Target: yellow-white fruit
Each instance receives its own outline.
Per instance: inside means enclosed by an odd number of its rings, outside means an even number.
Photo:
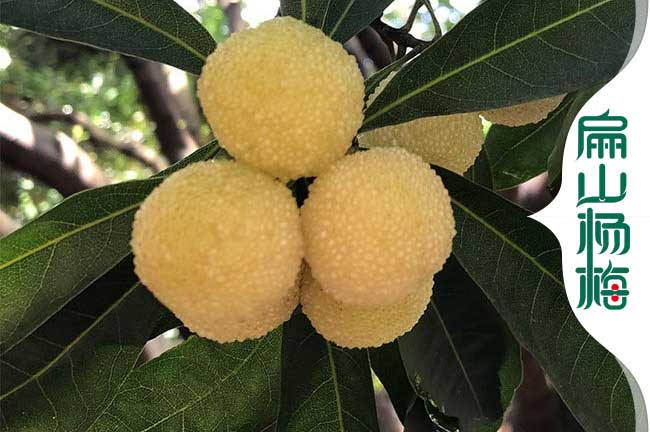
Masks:
[[[442,116],[421,118],[400,124],[383,127],[360,134],[358,138],[360,146],[367,148],[396,146],[401,147],[423,158],[426,162],[446,168],[459,174],[463,174],[474,162],[482,147],[484,140],[482,121],[477,113],[462,113]],[[384,79],[369,98],[370,105],[397,72],[393,72]]]
[[[135,217],[131,243],[135,258],[135,271],[145,286],[193,331],[202,336],[221,342],[227,342],[262,336],[289,318],[297,303],[298,292],[296,283],[303,256],[303,246],[298,209],[290,191],[282,184],[258,171],[233,161],[199,162],[171,175],[146,198]]]
[[[496,109],[483,112],[481,114],[485,119],[493,123],[499,124],[511,127],[521,126],[533,123],[537,123],[547,118],[548,115],[560,105],[565,95],[551,97],[532,101],[503,108]]]
[[[443,116],[421,118],[409,122],[377,129],[359,135],[359,145],[366,148],[383,147],[401,147],[422,157],[426,162],[446,168],[459,174],[463,174],[473,164],[481,149],[484,139],[482,124],[479,116],[475,113],[466,113]]]
[[[392,341],[412,329],[424,312],[429,302],[432,291],[433,282],[431,278],[419,286],[416,290],[394,303],[382,306],[360,305],[350,305],[339,302],[323,290],[320,285],[307,271],[304,276],[301,288],[301,298],[302,310],[309,319],[316,331],[326,339],[333,342],[342,347],[351,348],[377,347]]]
[[[441,180],[429,166],[418,157],[400,148],[375,148],[346,156],[317,178],[310,188],[309,196],[301,210],[303,231],[306,249],[305,256],[314,276],[321,284],[326,292],[342,303],[360,305],[385,305],[397,302],[413,292],[441,268],[451,252],[452,239],[455,234],[454,221],[449,195]]]
[[[327,37],[322,31],[290,17],[282,17],[265,22],[257,28],[238,32],[219,46],[208,58],[198,83],[198,94],[203,110],[215,136],[231,155],[276,177],[287,179],[318,175],[322,170],[345,154],[362,122],[364,82],[354,57],[350,56],[341,45]]]

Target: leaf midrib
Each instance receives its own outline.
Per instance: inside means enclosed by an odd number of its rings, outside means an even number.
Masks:
[[[505,243],[523,256],[536,267],[545,275],[548,277],[560,287],[564,290],[564,283],[548,270],[520,246],[513,242],[499,230],[487,222],[486,220],[475,213],[455,199],[451,198],[452,203],[460,208],[480,223],[486,228],[491,231]]]
[[[37,372],[29,377],[29,378],[6,393],[0,395],[0,401],[4,400],[12,394],[18,391],[32,382],[39,379],[44,374],[50,370],[54,366],[90,333],[94,329],[99,325],[139,287],[142,285],[139,281],[134,284],[104,312],[89,326],[72,341],[64,347],[60,353],[46,365]]]
[[[303,22],[307,22],[307,0],[301,0],[301,18]]]
[[[141,18],[126,11],[114,5],[108,3],[104,0],[90,0],[95,3],[121,15],[142,25],[158,33],[179,45],[191,53],[205,63],[207,57],[181,39]]]
[[[338,20],[334,26],[331,30],[328,35],[332,38],[338,29],[345,18],[348,14],[354,4],[356,0],[350,0],[340,16]],[[328,11],[329,9],[329,4],[328,6]],[[325,24],[325,20],[324,23],[322,24]]]
[[[327,342],[326,341],[326,345],[328,354],[328,359],[330,364],[330,368],[333,380],[335,395],[337,412],[337,416],[339,427],[340,432],[345,432],[343,420],[342,405],[336,367],[333,357],[331,343]]]
[[[139,207],[142,201],[131,205],[86,224],[80,226],[48,241],[10,260],[0,264],[0,271],[41,251],[58,244],[64,240],[76,234],[84,231],[102,223],[115,218]],[[43,223],[37,220],[33,223]]]
[[[587,8],[576,12],[546,26],[534,31],[523,37],[517,39],[495,50],[489,52],[445,74],[441,75],[433,80],[398,98],[375,113],[365,118],[363,125],[366,125],[380,116],[385,114],[397,106],[425,91],[431,87],[475,65],[487,60],[500,53],[541,34],[602,6],[614,0],[603,0]]]
[[[218,388],[217,384],[195,400],[178,409],[172,413],[160,420],[138,432],[147,432],[177,415],[184,412],[188,409],[194,406],[212,394]],[[243,359],[241,363],[224,377],[219,380],[219,385],[238,373],[258,351],[265,339],[261,338],[256,344],[248,355]]]
[[[467,371],[453,340],[441,315],[437,307],[433,301],[430,303],[434,310],[443,330],[452,350],[452,351],[467,382],[471,393],[476,403],[479,413],[483,418],[485,415],[477,393]]]

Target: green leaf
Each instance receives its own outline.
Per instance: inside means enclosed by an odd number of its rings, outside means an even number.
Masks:
[[[486,138],[484,148],[489,159],[495,190],[502,190],[514,187],[546,171],[548,166],[549,158],[556,147],[563,146],[572,123],[581,108],[589,98],[585,98],[583,94],[590,93],[590,98],[594,91],[582,90],[568,95],[557,109],[550,113],[548,117],[539,123],[517,127],[511,127],[495,124],[491,126]]]
[[[435,427],[424,407],[425,401],[419,399],[413,403],[406,415],[404,422],[404,432],[431,432],[436,431]]]
[[[393,72],[400,68],[404,62],[407,57],[406,56],[388,65],[374,73],[370,77],[365,80],[365,93],[366,99],[373,93],[379,84]]]
[[[142,201],[163,179],[157,176],[146,180],[121,183],[79,193],[70,197],[51,210],[0,241],[0,354],[5,353],[30,334],[94,281],[127,256],[130,251],[131,222],[134,214]],[[188,163],[213,157],[218,150],[217,144],[213,143],[198,150],[165,173],[184,166]]]
[[[292,16],[320,29],[331,38],[342,43],[346,41],[363,29],[382,14],[384,10],[394,0],[280,0],[282,15]]]
[[[460,266],[455,258],[450,257],[441,272],[435,275],[434,294],[427,310],[413,330],[399,338],[399,345],[406,370],[420,396],[433,402],[445,415],[458,418],[462,431],[496,431],[501,423],[501,418],[522,378],[520,359],[520,348],[486,297]]]
[[[509,0],[490,0],[483,3],[457,24],[450,32],[428,47],[417,57],[401,69],[367,111],[363,131],[422,117],[484,110],[574,91],[596,82],[613,77],[619,70],[627,55],[635,24],[635,0],[587,0],[578,2],[567,0],[533,1],[516,3]]]
[[[132,271],[131,257],[127,257],[111,271],[98,280],[54,315],[36,330],[13,348],[3,355],[0,364],[0,371],[2,386],[0,398],[5,397],[8,392],[15,392],[17,387],[32,379],[36,374],[43,375],[56,366],[56,360],[63,354],[72,350],[93,336],[93,330],[111,318],[110,313],[120,308],[123,303],[129,299],[127,292],[137,288],[138,279]]]
[[[393,406],[400,420],[403,421],[410,405],[412,404],[416,397],[415,393],[411,385],[404,367],[397,342],[393,342],[377,348],[368,349],[372,368],[386,390]]]
[[[299,432],[311,430],[344,432],[378,432],[378,427],[374,396],[367,351],[344,349],[324,340],[312,327],[304,314],[296,314],[284,327],[282,355],[282,396],[277,431],[282,432],[294,431]]]
[[[165,310],[153,329],[150,338],[154,338],[170,330],[183,326],[183,324],[170,310]]]
[[[96,422],[94,430],[101,431],[183,431],[264,431],[276,421],[280,390],[280,356],[282,341],[282,329],[278,328],[263,338],[239,343],[219,344],[206,339],[193,336],[183,343],[133,371],[120,387],[120,391]]]
[[[487,156],[485,147],[483,147],[473,165],[465,172],[464,176],[472,182],[491,190],[493,189],[493,177]]]
[[[215,49],[215,42],[198,21],[172,0],[140,0],[136,1],[124,0],[0,0],[0,23],[19,27],[59,39],[76,42],[172,65],[198,75],[207,56]]]
[[[404,423],[404,432],[458,432],[458,423],[456,419],[446,417],[439,412],[429,401],[418,399],[412,404],[407,413]]]
[[[550,153],[547,162],[547,167],[549,178],[548,183],[552,192],[558,192],[561,181],[562,165],[565,145],[570,129],[576,117],[582,108],[606,83],[598,83],[597,85],[583,90],[576,93],[572,104],[567,110],[561,125],[558,125],[560,130],[554,147]]]
[[[472,278],[483,290],[519,342],[533,354],[553,383],[558,393],[583,427],[591,432],[632,432],[634,428],[634,405],[628,383],[616,358],[591,337],[578,322],[568,302],[562,277],[560,244],[544,226],[529,218],[527,212],[495,194],[443,169],[437,169],[452,198],[458,233],[454,241],[454,255]]]
[[[97,419],[102,415],[119,392],[127,376],[133,368],[163,308],[139,282],[133,274],[130,259],[122,264],[79,297],[27,339],[3,356],[0,366],[2,388],[0,392],[0,411],[3,430],[19,431],[46,430],[78,431],[95,430]]]
[[[575,93],[566,97],[562,104],[545,119],[538,123],[517,127],[511,127],[495,124],[490,127],[484,146],[490,163],[494,187],[497,191],[514,187],[546,171],[549,156],[559,139],[563,122],[575,98]]]

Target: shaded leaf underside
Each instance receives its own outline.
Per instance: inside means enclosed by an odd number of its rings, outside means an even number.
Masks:
[[[381,15],[383,11],[393,0],[281,0],[281,10],[283,15],[290,15],[320,29],[331,38],[342,43],[346,41],[364,28]]]
[[[64,346],[57,343],[57,335],[50,335],[49,339],[42,338],[37,341],[51,346],[48,351],[38,349],[27,352],[27,346],[20,350],[20,363],[9,363],[15,360],[8,355],[0,370],[4,377],[8,375],[8,383],[4,382],[0,398],[0,421],[4,428],[13,432],[37,430],[60,431],[71,431],[108,430],[99,428],[97,424],[117,397],[135,364],[161,312],[159,305],[147,290],[139,284],[129,285],[119,300],[119,307],[109,309],[95,319],[93,324]],[[48,355],[53,349],[57,355],[49,361]],[[39,348],[35,343],[30,343],[28,347]],[[18,382],[15,375],[21,375]],[[7,383],[11,388],[5,390]]]
[[[559,394],[582,425],[589,431],[634,431],[634,407],[628,383],[616,358],[593,339],[578,322],[569,305],[562,279],[560,246],[554,236],[544,227],[528,217],[528,213],[491,192],[445,170],[438,170],[451,195],[458,233],[454,241],[454,255],[472,278],[486,294],[520,343],[534,355],[551,379]]]
[[[305,315],[297,314],[289,322],[284,325],[282,398],[278,421],[278,430],[284,432],[294,431],[301,432],[312,430],[338,432],[378,432],[378,427],[367,350],[356,350],[344,349],[324,340],[312,327]]]
[[[206,58],[215,48],[215,42],[202,25],[173,0],[0,0],[0,22],[29,30],[55,38],[67,40],[107,49],[172,65],[198,75]]]
[[[443,270],[436,275],[432,300],[424,315],[412,331],[399,338],[399,347],[410,378],[421,397],[432,402],[447,416],[458,418],[463,432],[480,431],[496,431],[501,423],[501,417],[512,399],[522,377],[519,346],[507,329],[486,297],[452,256],[448,260]]]

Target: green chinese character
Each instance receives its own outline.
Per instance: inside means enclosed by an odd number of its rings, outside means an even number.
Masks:
[[[581,172],[578,175],[578,201],[577,206],[588,203],[614,203],[622,201],[626,195],[627,177],[626,173],[621,173],[619,177],[619,191],[618,195],[614,195],[608,196],[606,192],[606,169],[604,164],[599,164],[598,195],[586,196],[586,183],[585,174]]]
[[[625,134],[621,133],[627,126],[627,118],[620,116],[609,116],[609,111],[599,116],[582,116],[579,122],[579,140],[578,159],[586,152],[587,159],[592,159],[592,152],[596,151],[599,159],[604,159],[606,150],[610,159],[614,159],[618,150],[622,159],[627,158],[627,142]]]
[[[576,272],[580,275],[580,299],[578,307],[587,309],[593,304],[611,309],[622,309],[627,304],[627,283],[623,275],[629,272],[628,268],[621,267],[613,267],[611,261],[607,268],[597,267],[594,262],[595,246],[601,246],[597,254],[609,253],[622,255],[628,252],[630,248],[630,230],[629,225],[625,223],[625,216],[619,213],[594,213],[593,209],[589,208],[583,213],[577,214],[580,221],[580,242],[578,254],[584,254],[586,258],[586,266],[577,268]]]
[[[610,261],[607,268],[589,266],[576,268],[576,272],[580,275],[580,299],[577,307],[587,309],[593,304],[604,307],[611,310],[618,310],[623,309],[626,305],[629,292],[625,275],[629,273],[628,267],[614,267]]]
[[[629,225],[625,223],[625,218],[623,214],[617,213],[594,213],[590,207],[585,213],[579,213],[578,216],[580,220],[580,245],[578,253],[589,252],[593,252],[593,244],[594,240],[601,247],[599,254],[607,253],[622,255],[628,252],[630,247],[630,230]]]

